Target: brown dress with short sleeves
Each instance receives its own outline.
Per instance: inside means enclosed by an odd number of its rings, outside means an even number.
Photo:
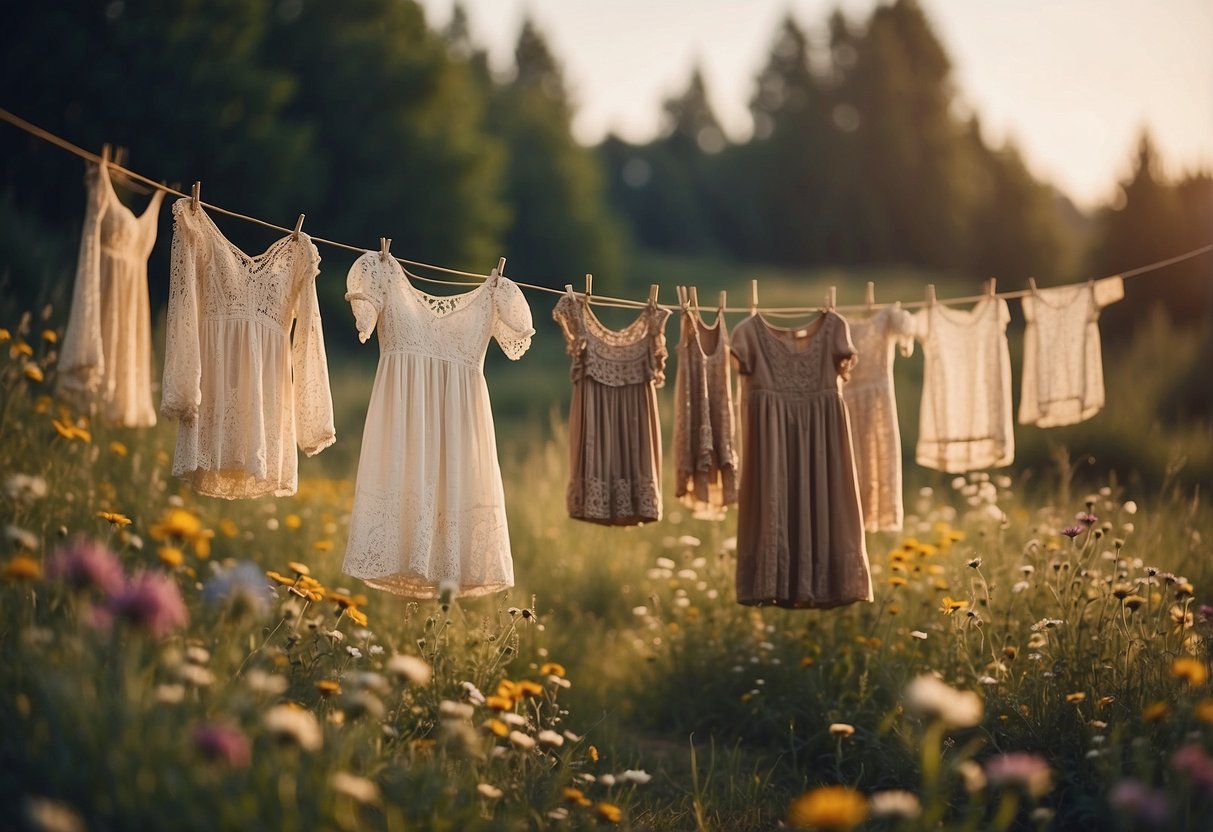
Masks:
[[[607,525],[634,525],[662,519],[661,479],[662,449],[656,390],[663,382],[667,355],[664,328],[670,313],[650,303],[631,324],[619,331],[609,329],[599,321],[586,302],[569,291],[557,304],[552,315],[561,326],[572,362],[573,393],[569,416],[570,474],[566,495],[569,517]]]
[[[736,326],[731,345],[742,379],[741,411],[742,465],[738,508],[737,595],[738,603],[796,608],[824,608],[873,599],[848,412],[840,388],[856,359],[846,320],[830,310],[807,326],[793,330],[774,327],[755,314]]]

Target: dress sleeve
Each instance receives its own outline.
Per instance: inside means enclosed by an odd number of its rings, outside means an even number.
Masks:
[[[171,258],[161,412],[166,417],[192,423],[201,401],[201,365],[198,318],[199,314],[198,291],[203,254],[196,228],[190,215],[190,200],[182,197],[173,204],[174,229],[171,244]]]
[[[852,341],[848,322],[840,315],[834,314],[836,321],[831,344],[834,363],[837,371],[844,381],[849,380],[850,373],[858,361],[857,351]]]
[[[888,334],[894,340],[902,357],[908,357],[913,355],[915,335],[915,320],[913,315],[899,306],[892,308],[890,312]]]
[[[59,387],[73,397],[87,397],[99,388],[104,369],[104,360],[100,319],[101,290],[100,285],[100,228],[107,206],[105,189],[100,186],[104,172],[98,165],[89,165],[86,171],[86,207],[71,306],[59,362]]]
[[[1095,304],[1096,308],[1102,308],[1120,300],[1124,297],[1123,277],[1115,276],[1095,281],[1093,288]]]
[[[364,343],[371,337],[383,308],[383,282],[376,253],[367,252],[356,260],[347,274],[347,291],[344,298],[350,302],[354,314],[360,342]]]
[[[665,370],[668,358],[667,340],[665,334],[665,328],[671,315],[670,310],[659,308],[652,312],[651,357],[653,376],[656,387],[663,387],[665,380]]]
[[[333,444],[336,438],[331,394],[320,312],[315,285],[320,259],[317,249],[309,238],[304,237],[297,244],[302,253],[298,279],[302,282],[296,303],[295,322],[292,345],[295,420],[299,447],[307,456],[313,456]]]
[[[753,372],[752,355],[752,346],[750,338],[750,332],[752,328],[751,319],[746,319],[736,326],[732,333],[729,344],[729,351],[736,363],[739,374],[748,375]]]
[[[497,341],[504,354],[511,360],[518,360],[526,353],[531,344],[531,338],[535,332],[531,311],[521,290],[514,282],[498,275],[493,291],[494,295],[493,299],[494,315],[492,327],[492,335]]]
[[[564,294],[553,308],[552,316],[560,327],[566,342],[566,349],[570,356],[575,358],[580,355],[584,340],[577,301],[570,295]]]

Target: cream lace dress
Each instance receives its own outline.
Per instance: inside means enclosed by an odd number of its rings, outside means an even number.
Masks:
[[[884,308],[867,318],[849,320],[852,340],[858,352],[859,360],[843,390],[851,421],[853,442],[865,527],[869,531],[899,531],[903,526],[902,449],[894,389],[893,366],[895,347],[899,347],[902,357],[911,356],[913,348],[913,316],[898,305]]]
[[[1044,427],[1056,427],[1078,423],[1095,415],[1104,405],[1105,394],[1098,318],[1102,308],[1124,297],[1123,279],[1117,276],[1079,285],[1038,290],[1022,300],[1026,325],[1024,337],[1024,367],[1019,422]]]
[[[188,197],[173,203],[174,221],[161,413],[180,422],[172,473],[189,481],[200,494],[230,499],[293,494],[297,489],[297,444],[310,457],[335,442],[332,402],[315,282],[320,257],[307,234],[284,236],[258,256],[248,256],[225,238],[202,207],[193,208]]]
[[[157,219],[164,192],[156,190],[141,215],[135,215],[116,195],[107,165],[90,165],[86,174],[87,202],[70,315],[60,355],[58,389],[69,400],[86,410],[96,407],[107,424],[122,427],[148,427],[157,423],[151,388],[152,353],[147,275],[147,261],[157,237]]]
[[[662,447],[656,388],[663,384],[667,355],[664,328],[671,313],[651,303],[623,330],[611,330],[600,322],[584,299],[573,294],[571,287],[555,306],[552,315],[562,328],[572,363],[573,392],[569,415],[570,476],[565,496],[569,517],[607,525],[636,525],[662,519],[661,473]]]
[[[362,342],[378,329],[380,355],[364,428],[344,571],[378,589],[418,598],[438,597],[445,583],[464,596],[482,595],[514,586],[513,566],[493,420],[483,366],[490,338],[495,338],[507,357],[518,360],[528,349],[534,332],[530,310],[517,284],[497,274],[472,291],[452,296],[434,296],[415,289],[396,259],[369,252],[357,259],[347,277],[347,291]]]
[[[676,495],[698,518],[719,520],[724,518],[728,506],[736,503],[738,459],[734,444],[734,423],[729,339],[723,313],[718,313],[714,324],[709,326],[704,323],[697,308],[685,304],[680,317],[680,338],[676,349],[678,360],[675,388],[675,404],[673,438],[676,474]]]
[[[1010,364],[1006,330],[1010,317],[1005,299],[987,296],[965,311],[934,302],[915,314],[915,331],[924,348],[924,377],[916,460],[925,467],[953,473],[1010,465],[1014,454]]]

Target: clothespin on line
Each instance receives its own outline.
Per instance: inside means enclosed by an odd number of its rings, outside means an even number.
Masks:
[[[101,156],[101,164],[108,167],[111,160],[111,145],[108,143],[104,143],[102,147]]]
[[[650,284],[649,303],[655,306],[657,303],[660,287],[657,283]]]
[[[985,291],[988,296],[993,297],[996,295],[996,278],[992,277],[985,281]]]
[[[875,283],[871,281],[866,282],[865,299],[865,304],[870,309],[875,305]]]
[[[758,302],[758,279],[752,279],[751,284],[750,311],[752,315],[757,314]]]
[[[298,217],[292,235],[292,239],[298,239],[305,218],[305,214],[301,213]]]
[[[200,206],[200,194],[201,182],[197,181],[192,185],[191,196],[191,208],[196,211]]]
[[[936,304],[936,289],[935,284],[927,284],[926,291],[926,298],[928,306],[932,306]]]
[[[1034,296],[1037,292],[1038,288],[1034,277],[1029,277],[1028,279],[1029,289]]]
[[[832,311],[836,304],[836,286],[829,286],[826,295],[826,311]]]
[[[697,293],[697,287],[691,286],[689,290],[689,304],[698,311],[699,307],[699,303]]]
[[[382,237],[380,239],[380,257],[382,261],[386,261],[389,257],[390,247],[392,242],[390,238]]]
[[[719,310],[723,313],[727,306],[727,292],[723,290],[719,294]]]
[[[688,296],[686,287],[677,284],[675,287],[677,301],[680,307],[686,310],[688,306]]]
[[[503,276],[506,263],[506,257],[499,257],[496,269],[496,274],[499,276]]]
[[[592,290],[593,278],[591,273],[587,273],[585,276],[585,299],[587,303],[592,295]]]

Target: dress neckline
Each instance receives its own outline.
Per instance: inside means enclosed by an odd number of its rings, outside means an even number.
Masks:
[[[1034,290],[1030,296],[1032,301],[1055,311],[1066,311],[1070,305],[1086,295],[1088,299],[1093,298],[1093,280],[1073,287],[1057,287]],[[1065,300],[1055,303],[1046,299],[1047,294],[1059,295],[1064,293],[1067,288],[1073,289]]]
[[[441,320],[450,317],[471,307],[476,296],[485,291],[486,287],[498,279],[499,275],[493,275],[469,291],[447,295],[433,295],[417,288],[409,278],[408,273],[398,261],[392,258],[395,270],[399,272],[410,293],[425,311],[435,320]],[[438,307],[445,303],[452,303],[452,308],[445,312],[440,312],[430,300],[437,301]],[[367,253],[378,256],[375,252]]]
[[[614,330],[604,324],[596,315],[587,300],[580,302],[583,316],[588,325],[586,330],[593,331],[597,339],[611,346],[629,346],[642,341],[649,334],[649,320],[651,308],[647,306],[641,311],[637,318],[621,329]],[[642,330],[638,336],[632,337],[635,330]]]
[[[255,255],[249,255],[233,243],[226,237],[203,207],[199,204],[196,208],[187,206],[186,210],[195,210],[203,216],[212,233],[235,254],[246,261],[253,263],[257,262],[269,256],[284,242],[292,240],[292,234],[288,234],[272,242],[262,253]],[[311,240],[304,232],[299,232],[300,239]]]
[[[696,308],[691,311],[696,331],[697,340],[700,340],[700,350],[705,358],[713,358],[722,352],[724,343],[727,338],[727,331],[725,326],[723,313],[718,311],[715,321],[710,326],[703,321],[700,311]],[[702,351],[702,341],[698,338],[702,332],[713,332],[716,336],[715,346],[711,352]]]
[[[776,326],[768,322],[761,314],[756,312],[752,317],[757,321],[761,329],[765,331],[769,338],[788,354],[794,356],[804,356],[809,354],[813,343],[824,329],[828,318],[832,313],[827,311],[818,318],[802,327],[789,328]],[[792,349],[777,333],[795,333],[797,330],[812,327],[812,332],[808,332],[798,340],[802,340],[806,346],[802,349]]]
[[[114,203],[127,213],[135,222],[140,222],[148,215],[156,201],[155,194],[151,197],[141,213],[136,214],[132,208],[124,203],[118,195],[112,181],[108,168],[104,163],[98,166],[101,174],[105,180],[110,202]]]
[[[992,306],[991,297],[987,295],[975,302],[973,306],[965,310],[957,309],[938,302],[926,308],[937,312],[947,321],[961,325],[971,325],[979,319],[986,309]]]

